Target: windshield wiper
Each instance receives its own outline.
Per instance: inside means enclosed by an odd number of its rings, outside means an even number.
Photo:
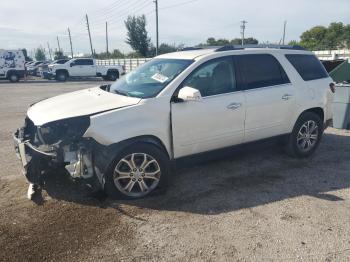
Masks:
[[[115,88],[114,92],[117,94],[129,97],[130,95],[127,93],[129,92],[117,90]]]

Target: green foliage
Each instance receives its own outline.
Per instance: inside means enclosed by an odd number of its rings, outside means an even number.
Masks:
[[[213,37],[211,37],[207,39],[206,43],[203,44],[203,43],[198,46],[216,46],[233,45],[241,45],[241,40],[240,38],[236,38],[231,40],[225,39],[216,39]],[[244,39],[244,44],[257,44],[260,42],[256,39],[251,37]]]
[[[127,20],[124,22],[127,30],[127,36],[126,43],[130,45],[132,49],[139,53],[141,55],[145,57],[148,53],[150,45],[150,38],[148,37],[148,33],[146,29],[146,19],[145,15],[141,15],[143,16],[128,16]]]
[[[97,59],[113,59],[124,58],[125,56],[120,50],[116,49],[114,49],[112,53],[108,53],[104,52],[97,54],[96,52],[95,57]]]
[[[161,43],[158,50],[158,55],[174,52],[176,52],[178,50],[183,48],[183,45],[177,45],[179,46],[172,45],[165,43]],[[149,52],[148,56],[150,57],[154,57],[156,54],[156,48],[152,45]]]
[[[62,51],[60,50],[56,50],[54,53],[54,60],[63,59],[68,59],[68,57],[64,55]]]
[[[41,47],[40,47],[36,49],[35,54],[35,59],[38,61],[42,61],[46,60],[45,52],[43,48]]]
[[[301,43],[295,40],[292,40],[287,44],[291,46],[297,45],[301,45],[299,44]]]
[[[340,22],[332,22],[328,27],[320,26],[316,26],[302,33],[301,37],[300,45],[305,48],[311,50],[325,50],[345,48],[350,48],[350,25],[345,25]]]
[[[28,55],[27,49],[23,48],[24,49],[21,49],[24,55],[25,59],[25,61],[30,61],[34,60],[30,57]]]

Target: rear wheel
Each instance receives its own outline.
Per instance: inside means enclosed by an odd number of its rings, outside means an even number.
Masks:
[[[153,192],[157,187],[165,185],[169,171],[169,161],[167,155],[162,150],[155,146],[147,143],[137,143],[122,151],[115,159],[109,171],[106,175],[106,180],[105,189],[109,195],[115,198],[133,199],[145,197]]]
[[[291,134],[288,139],[287,150],[288,154],[294,157],[303,158],[311,156],[317,148],[321,140],[323,132],[323,125],[322,121],[318,115],[314,113],[310,112],[306,112],[301,115],[297,121],[295,125]]]
[[[19,80],[19,76],[17,74],[13,73],[12,72],[9,76],[9,81],[13,83],[20,81]]]
[[[109,71],[107,74],[107,76],[108,80],[112,81],[116,81],[119,77],[119,76],[118,72],[113,71]]]

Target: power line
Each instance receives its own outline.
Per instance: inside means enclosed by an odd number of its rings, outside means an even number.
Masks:
[[[176,7],[186,5],[194,2],[198,2],[200,0],[193,0],[189,1],[183,2],[176,4],[172,5],[159,8],[160,9],[162,10]]]

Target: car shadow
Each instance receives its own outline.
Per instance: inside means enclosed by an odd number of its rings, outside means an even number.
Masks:
[[[75,202],[85,205],[92,205],[104,208],[115,208],[121,212],[125,212],[121,206],[132,206],[155,210],[177,211],[201,214],[217,214],[259,206],[287,199],[306,195],[328,201],[344,201],[341,197],[334,195],[331,191],[348,188],[350,184],[350,136],[343,136],[331,134],[325,134],[318,150],[313,157],[306,159],[294,159],[287,156],[282,150],[280,146],[267,144],[250,146],[239,150],[228,150],[181,160],[176,164],[167,189],[159,189],[151,196],[137,200],[112,200],[100,192],[92,192],[80,183],[74,182],[64,175],[57,172],[48,178],[44,188],[49,196],[55,199]]]

